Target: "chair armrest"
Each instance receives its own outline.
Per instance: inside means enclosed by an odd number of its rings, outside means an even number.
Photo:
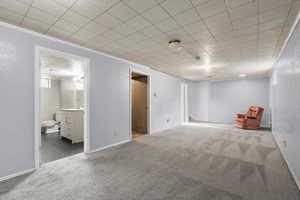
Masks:
[[[237,114],[237,116],[235,117],[240,118],[245,118],[246,115],[244,114]]]

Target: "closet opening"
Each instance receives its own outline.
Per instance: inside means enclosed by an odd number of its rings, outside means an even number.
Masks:
[[[149,76],[141,73],[135,72],[131,72],[131,127],[132,139],[135,139],[141,136],[143,136],[149,134],[149,80]]]

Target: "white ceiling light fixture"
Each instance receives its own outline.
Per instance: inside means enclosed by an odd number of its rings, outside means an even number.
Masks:
[[[240,74],[239,77],[246,77],[248,75],[244,74]]]
[[[168,45],[169,49],[171,49],[173,51],[177,52],[181,50],[182,49],[181,42],[180,40],[176,39],[172,40],[170,40],[169,43],[169,47]]]

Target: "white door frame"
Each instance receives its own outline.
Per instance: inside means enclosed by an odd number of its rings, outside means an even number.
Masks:
[[[84,64],[85,78],[84,107],[84,153],[90,153],[90,132],[89,116],[90,110],[89,106],[90,84],[90,59],[56,50],[43,47],[39,46],[35,46],[35,56],[34,71],[35,75],[34,86],[34,150],[35,168],[39,168],[41,164],[41,133],[40,110],[41,96],[40,87],[40,80],[41,76],[40,63],[40,56],[42,51],[46,51],[52,54],[52,55],[56,55],[62,57],[66,57],[82,61]]]
[[[188,85],[186,83],[182,83],[181,86],[181,123],[187,123],[189,121],[188,116],[189,118],[188,105]]]
[[[129,137],[131,141],[133,139],[132,130],[132,73],[137,73],[143,75],[147,77],[147,135],[151,135],[151,77],[150,73],[145,72],[130,68],[129,71],[129,104],[130,102],[129,109]]]

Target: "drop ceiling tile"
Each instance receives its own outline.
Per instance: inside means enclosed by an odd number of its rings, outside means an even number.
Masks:
[[[226,3],[228,7],[232,9],[233,8],[239,7],[247,4],[252,3],[257,0],[252,1],[254,0],[225,0]]]
[[[80,29],[80,26],[76,25],[73,24],[67,21],[60,19],[62,20],[60,20],[54,24],[53,28],[63,30],[61,31],[73,33]]]
[[[292,1],[293,0],[260,0],[259,3],[259,11],[261,12],[276,8],[277,7],[283,6],[286,5],[290,5]]]
[[[108,28],[102,25],[98,24],[94,22],[90,22],[83,28],[92,33],[99,34],[100,34],[108,30]]]
[[[94,37],[96,37],[97,34],[93,33],[90,32],[85,29],[80,29],[80,30],[71,36],[71,38],[80,40],[84,42],[86,42]]]
[[[90,21],[88,18],[81,15],[76,12],[75,12],[71,10],[69,10],[69,11],[65,13],[61,19],[62,19],[73,24],[78,26],[82,26],[86,24]]]
[[[96,48],[103,48],[103,47],[108,45],[111,42],[109,41],[105,38],[102,36],[97,36],[93,38],[92,38],[85,43],[85,45]]]
[[[226,6],[223,0],[211,0],[207,2],[199,5],[196,7],[199,12],[201,16],[201,17],[206,18],[217,14],[225,11],[226,10]]]
[[[37,8],[35,8],[31,7],[28,12],[27,15],[27,17],[31,18],[38,21],[44,22],[51,25],[52,24],[58,19],[58,18],[51,15],[46,12],[43,11]]]
[[[156,24],[156,28],[157,26],[161,31],[166,32],[176,29],[180,28],[176,21],[172,18],[170,18],[168,19]]]
[[[90,0],[94,5],[100,8],[105,10],[106,11],[112,8],[113,6],[118,4],[121,0]]]
[[[204,25],[202,21],[198,21],[198,22],[191,24],[190,24],[183,26],[184,30],[185,30],[189,33],[192,34],[201,32],[205,30],[207,31],[207,29]]]
[[[192,9],[185,10],[185,11],[178,14],[174,16],[174,18],[178,23],[182,25],[186,25],[194,23],[200,20],[200,18],[198,14],[197,13],[194,8],[190,8]]]
[[[122,20],[125,21],[131,18],[132,18],[138,14],[137,12],[127,6],[122,2],[119,3],[111,8],[108,12],[109,14]]]
[[[209,33],[196,33],[198,34],[194,34],[193,37],[195,39],[199,41],[202,46],[207,45],[214,45],[216,42],[212,35]]]
[[[82,40],[74,37],[69,37],[67,38],[66,39],[66,40],[72,43],[79,44],[77,45],[84,46],[82,45],[86,42]]]
[[[63,31],[64,30],[53,28],[53,27],[46,33],[49,35],[57,38],[64,39],[70,36],[72,33]]]
[[[23,20],[23,16],[18,14],[14,12],[12,12],[2,7],[0,7],[0,20],[2,21],[16,25],[20,24],[22,21]]]
[[[266,31],[272,29],[278,28],[282,28],[283,24],[284,24],[285,20],[281,19],[274,19],[276,20],[272,20],[261,24],[259,24],[259,30],[262,31]]]
[[[188,9],[192,7],[192,5],[189,0],[167,0],[160,4],[170,13],[170,14],[174,16],[175,15]]]
[[[156,2],[152,0],[123,0],[127,5],[135,10],[140,13],[153,7],[158,4],[156,3],[158,2]]]
[[[78,0],[72,8],[72,10],[76,11],[77,12],[81,15],[87,17],[91,19],[93,19],[99,15],[103,13],[104,13],[105,9],[103,8],[97,7],[93,2],[95,1],[91,0]]]
[[[125,23],[124,23],[120,25],[119,25],[112,30],[114,30],[119,33],[125,36],[126,36],[135,32],[137,31],[132,27],[129,27],[131,26]]]
[[[33,20],[29,18],[24,18],[24,20],[22,24],[23,27],[33,30],[38,32],[43,33],[49,29],[50,25],[47,24],[39,21]]]
[[[64,13],[67,9],[67,8],[53,1],[45,0],[34,0],[32,6],[40,9],[49,13],[54,16],[59,17],[64,14]]]
[[[97,17],[94,21],[99,24],[103,25],[107,27],[113,28],[123,23],[122,21],[117,18],[110,15],[106,13],[103,14]]]
[[[72,6],[77,0],[53,0],[54,2],[68,8]],[[30,1],[32,0],[28,0],[26,1]]]
[[[127,21],[126,24],[130,25],[130,27],[132,27],[136,30],[140,30],[147,27],[151,26],[151,23],[150,23],[146,20],[140,15],[137,16]]]
[[[140,32],[149,37],[156,37],[154,36],[165,34],[161,32],[158,28],[154,26],[149,26],[151,27],[148,27],[144,29],[140,30]]]
[[[208,27],[219,26],[219,25],[221,26],[225,24],[226,24],[226,25],[231,23],[231,20],[230,20],[228,15],[227,12],[224,12],[217,14],[213,16],[207,18],[203,21],[207,24]]]
[[[126,38],[122,38],[115,41],[119,43],[117,44],[124,46],[125,47],[132,48],[134,46],[133,42],[129,40]]]
[[[216,39],[216,40],[221,41],[234,39],[236,36],[236,32],[232,31],[230,32],[226,32],[215,34],[214,35]]]
[[[250,3],[243,6],[239,6],[239,7],[233,9],[229,9],[229,14],[232,20],[235,20],[245,18],[250,16],[257,15],[258,13],[258,3],[256,2],[254,3]]]
[[[14,13],[21,15],[25,15],[25,14],[27,11],[29,7],[29,5],[25,4],[15,0],[0,0],[0,4],[2,8],[8,9],[8,11],[12,12],[16,12]]]
[[[32,1],[33,0],[17,0],[18,2],[23,3],[29,5],[31,5]]]
[[[168,43],[170,39],[168,35],[161,35],[151,38],[154,42],[156,42],[160,47],[164,48],[168,48]]]
[[[168,35],[170,40],[177,39],[181,40],[183,46],[186,42],[187,43],[194,40],[194,38],[189,34],[185,31],[181,29],[177,29],[175,30],[174,30],[167,32],[167,36]]]
[[[237,20],[232,21],[233,27],[235,29],[241,29],[246,28],[250,26],[257,25],[258,23],[258,15],[253,15],[255,16],[252,16],[244,18]]]
[[[155,24],[156,23],[160,22],[161,21],[170,17],[159,5],[141,14],[146,18],[146,19]]]
[[[109,30],[105,32],[100,35],[101,36],[102,36],[108,40],[110,41],[114,41],[124,37],[124,36],[117,32],[113,30]]]
[[[192,2],[193,6],[197,6],[197,5],[206,3],[211,0],[189,0]]]
[[[258,34],[258,25],[256,24],[254,25],[252,25],[241,29],[235,30],[235,33],[238,35],[236,36],[249,35],[253,35]]]
[[[126,40],[127,39],[133,42],[133,43],[137,43],[142,41],[148,39],[146,36],[141,33],[137,32],[134,33],[128,36],[127,36]]]
[[[286,19],[288,15],[290,7],[291,6],[287,4],[282,6],[281,6],[274,9],[270,10],[260,13],[259,18],[259,22],[262,23],[266,22],[270,20],[277,19]]]

